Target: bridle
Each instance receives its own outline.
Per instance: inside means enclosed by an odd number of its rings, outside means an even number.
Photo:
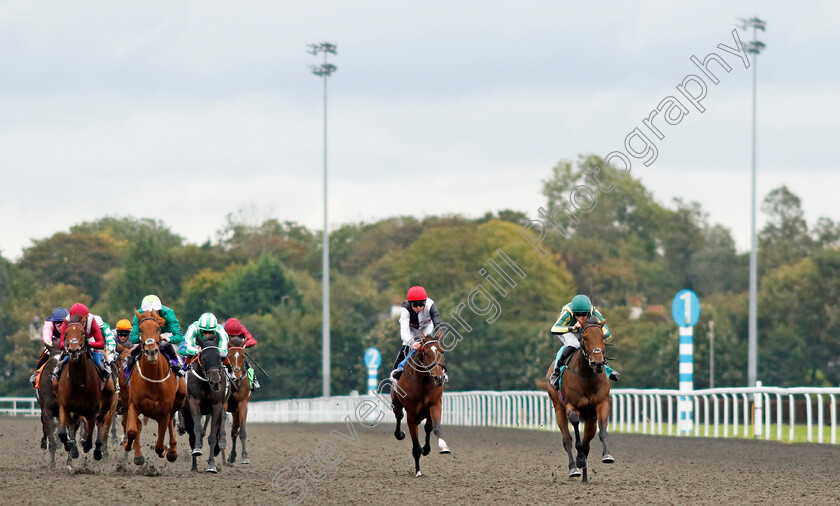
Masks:
[[[593,323],[587,323],[580,331],[580,341],[581,345],[580,348],[590,367],[595,371],[596,369],[590,356],[590,355],[600,353],[603,357],[603,362],[602,367],[607,365],[607,358],[603,349],[599,347],[594,348],[590,350],[587,350],[585,345],[586,339],[584,332],[587,328],[594,327],[602,328],[601,325]]]
[[[415,357],[424,356],[428,352],[427,347],[431,346],[431,350],[435,355],[435,361],[431,364],[422,364],[419,360],[415,361],[409,360],[412,364],[414,370],[421,375],[429,374],[436,382],[439,378],[432,374],[432,370],[437,366],[443,366],[442,355],[438,355],[439,351],[434,345],[436,344],[440,347],[440,342],[436,339],[424,341],[419,349],[415,350]]]
[[[245,368],[237,365],[233,365],[233,360],[231,360],[232,370],[235,380],[238,384],[246,375]],[[238,347],[228,346],[229,354],[229,358],[231,355],[230,351],[237,350],[243,350],[244,355],[244,347]],[[242,376],[237,376],[238,371],[242,373]],[[242,358],[243,362],[244,365],[244,358]]]
[[[68,354],[72,355],[85,353],[89,353],[88,347],[87,338],[85,330],[85,326],[80,322],[72,322],[67,324],[65,331],[65,338],[64,347]],[[68,340],[66,331],[72,327],[74,327],[77,326],[81,329],[82,334],[81,339],[81,345],[79,349],[72,350],[68,349],[68,344],[71,342],[76,340],[75,336],[72,340]]]

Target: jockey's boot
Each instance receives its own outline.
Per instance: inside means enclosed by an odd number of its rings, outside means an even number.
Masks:
[[[260,384],[257,378],[255,376],[254,381],[254,390],[257,390],[261,388]]]
[[[444,374],[444,382],[447,383],[449,382],[449,378],[447,369],[445,364],[441,364]]]
[[[106,380],[110,378],[111,374],[107,365],[103,364],[100,368],[99,366],[99,372],[101,379]]]
[[[397,368],[393,370],[390,376],[391,381],[395,384],[397,383],[405,368],[401,367],[397,367]]]
[[[127,357],[125,362],[124,369],[126,376],[130,377],[131,373],[136,362],[137,361],[142,350],[142,346],[136,346]]]
[[[34,389],[36,381],[38,373],[37,371],[33,373],[30,378],[30,383]]]
[[[620,374],[609,366],[605,366],[605,371],[608,376],[609,379],[613,381],[618,382],[620,379]]]

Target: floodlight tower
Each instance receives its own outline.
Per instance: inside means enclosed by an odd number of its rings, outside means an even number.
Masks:
[[[308,52],[316,56],[320,53],[324,53],[324,63],[318,66],[310,66],[312,73],[323,78],[324,92],[324,146],[323,150],[324,180],[324,219],[322,265],[322,380],[323,384],[322,395],[326,397],[330,396],[330,311],[329,256],[329,239],[327,194],[327,87],[328,77],[337,70],[336,66],[328,63],[327,58],[329,53],[335,55],[337,46],[328,42],[323,42],[319,44],[308,44]]]
[[[745,51],[753,55],[752,62],[753,69],[752,104],[752,133],[751,166],[751,241],[749,293],[748,347],[748,386],[755,387],[757,379],[757,285],[757,246],[756,223],[756,79],[757,55],[765,48],[765,44],[757,39],[757,30],[765,31],[766,22],[756,17],[748,19],[739,18],[743,30],[747,31],[750,27],[753,28],[753,40],[745,45]]]

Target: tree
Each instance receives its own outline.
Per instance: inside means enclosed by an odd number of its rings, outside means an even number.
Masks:
[[[34,241],[33,246],[26,248],[19,264],[20,268],[29,271],[39,285],[44,286],[57,283],[63,283],[75,286],[84,293],[89,294],[95,301],[100,297],[105,289],[103,274],[119,264],[119,248],[113,240],[105,236],[82,233],[57,233],[49,238]]]
[[[761,207],[762,211],[768,215],[768,222],[759,234],[759,257],[762,273],[767,272],[781,265],[794,262],[809,255],[815,249],[814,240],[810,237],[799,197],[789,191],[785,185],[771,191],[765,198]]]

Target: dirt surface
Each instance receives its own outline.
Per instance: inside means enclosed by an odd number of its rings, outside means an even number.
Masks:
[[[590,458],[590,484],[568,479],[567,458],[558,433],[507,429],[444,427],[444,436],[454,453],[438,455],[436,439],[432,435],[432,454],[421,459],[422,477],[415,477],[409,438],[396,442],[390,425],[381,424],[369,429],[360,425],[253,424],[249,429],[249,465],[220,466],[218,475],[191,472],[187,436],[179,437],[179,460],[169,465],[149,450],[156,428],[152,421],[143,435],[144,453],[152,465],[121,464],[122,451],[112,445],[110,460],[96,463],[91,454],[84,454],[68,468],[63,447],[58,449],[56,471],[49,471],[47,450],[40,450],[40,422],[30,418],[0,418],[0,469],[4,485],[3,498],[10,504],[105,503],[131,501],[135,504],[205,504],[209,503],[280,504],[302,498],[302,504],[532,504],[582,502],[593,504],[837,504],[840,493],[840,446],[808,444],[793,445],[760,441],[722,440],[612,434],[610,449],[617,462],[609,466],[600,462],[601,445],[596,438]],[[326,469],[316,463],[315,451],[320,451],[321,461],[334,466]],[[207,457],[198,463],[203,472]],[[307,494],[300,497],[304,482]]]

